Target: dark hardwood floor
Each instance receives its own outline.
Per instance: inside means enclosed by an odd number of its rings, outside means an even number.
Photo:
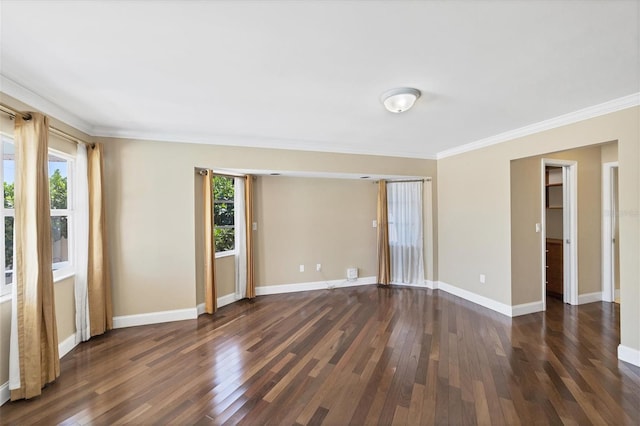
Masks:
[[[326,424],[331,425],[360,424],[640,424],[640,368],[617,360],[619,309],[614,303],[597,303],[572,307],[550,299],[547,312],[511,319],[446,293],[422,289],[362,287],[258,297],[254,302],[241,301],[195,320],[116,330],[78,346],[62,360],[62,376],[35,400],[6,403],[0,410],[2,424],[248,424]]]

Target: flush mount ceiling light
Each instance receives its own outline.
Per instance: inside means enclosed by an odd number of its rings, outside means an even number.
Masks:
[[[389,90],[382,94],[381,100],[387,110],[394,113],[400,113],[409,110],[414,104],[416,100],[420,97],[421,93],[420,91],[414,88],[402,87],[404,88],[397,88]]]

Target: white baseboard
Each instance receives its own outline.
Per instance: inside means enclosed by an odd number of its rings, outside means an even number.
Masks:
[[[223,296],[217,298],[217,307],[219,308],[228,305],[237,301],[241,299],[237,298],[235,293],[232,293],[227,295]]]
[[[437,288],[446,292],[462,298],[507,316],[512,317],[512,306],[501,303],[494,300],[448,284],[438,280]]]
[[[2,405],[8,401],[9,401],[10,397],[9,383],[8,381],[6,382],[0,386],[0,405]]]
[[[198,304],[196,308],[197,310],[197,315],[199,316],[205,313],[206,310],[205,305],[206,307],[205,303],[200,303],[202,304]]]
[[[61,359],[78,345],[78,343],[76,340],[75,334],[73,334],[58,344],[59,355],[60,360]],[[0,386],[0,405],[2,405],[8,401],[9,401],[10,397],[9,383],[8,381],[1,385]]]
[[[634,349],[620,344],[618,347],[618,359],[640,367],[640,350]]]
[[[174,310],[148,313],[113,317],[113,325],[114,329],[121,328],[168,322],[195,319],[197,318],[197,308],[191,308]]]
[[[235,302],[236,301],[241,299],[236,298],[235,292],[227,295],[223,296],[217,298],[217,308],[225,306]],[[197,315],[200,316],[206,312],[205,303],[197,304],[196,310],[197,308]]]
[[[74,334],[66,338],[66,339],[59,343],[59,358],[63,357],[72,350],[78,345],[78,343],[76,339],[75,332]]]
[[[256,287],[256,295],[259,296],[263,295],[280,294],[294,292],[328,289],[366,285],[370,285],[378,283],[376,277],[363,277],[353,281],[343,280],[337,280],[323,281],[278,285]]]
[[[600,291],[601,292],[596,292],[578,295],[578,305],[580,305],[590,303],[599,302],[603,300],[602,297],[602,292]]]
[[[542,301],[533,302],[517,305],[511,306],[511,316],[514,317],[544,311],[544,305]]]
[[[429,288],[429,286],[426,280],[422,283],[404,283],[392,282],[389,284],[394,285],[403,286],[421,288]]]

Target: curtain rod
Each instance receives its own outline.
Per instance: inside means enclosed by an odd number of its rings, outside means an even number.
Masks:
[[[431,180],[431,178],[426,178],[424,179],[419,179],[399,180],[388,180],[387,179],[386,184],[399,183],[421,182],[427,181],[428,182],[432,181]],[[375,181],[372,183],[376,184],[380,181]]]
[[[219,176],[233,178],[246,178],[246,176],[244,175],[239,175],[241,174],[236,175],[225,173],[215,172],[217,171],[209,169],[203,168],[195,168],[197,169],[197,173],[201,175],[202,176],[208,175],[210,171],[215,178],[215,176]]]
[[[71,142],[78,144],[83,144],[89,146],[93,146],[93,144],[82,140],[76,137],[53,126],[49,126],[50,132],[58,136]],[[0,110],[6,114],[13,119],[18,115],[22,116],[24,119],[28,120],[31,118],[31,114],[20,112],[2,104],[0,104]]]

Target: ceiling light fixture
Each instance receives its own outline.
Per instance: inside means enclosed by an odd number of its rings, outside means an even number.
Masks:
[[[404,88],[397,88],[389,90],[383,93],[381,97],[381,100],[387,110],[394,113],[400,113],[409,110],[414,104],[417,99],[421,96],[421,92],[414,88],[402,87]]]

